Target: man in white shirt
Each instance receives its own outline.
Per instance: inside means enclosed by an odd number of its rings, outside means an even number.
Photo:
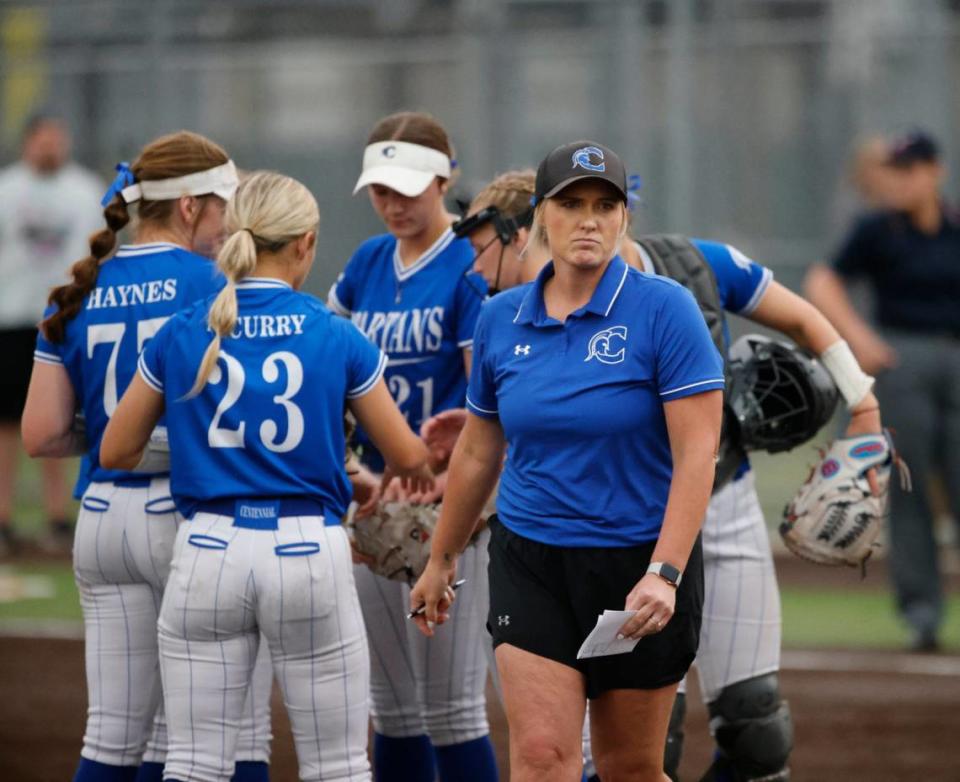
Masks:
[[[0,380],[0,555],[16,547],[12,526],[13,504],[20,447],[19,424],[31,371],[37,327],[51,286],[63,283],[70,265],[88,254],[88,236],[104,224],[99,201],[105,186],[92,174],[70,160],[70,134],[63,120],[45,113],[30,119],[23,134],[21,160],[0,171],[0,353],[4,362]],[[43,542],[53,549],[69,552],[72,541],[72,525],[67,519],[69,493],[62,464],[56,460],[42,461],[44,507],[50,530]]]

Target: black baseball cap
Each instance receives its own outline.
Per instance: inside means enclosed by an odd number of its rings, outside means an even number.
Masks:
[[[940,147],[936,140],[929,134],[923,131],[914,131],[892,140],[888,161],[888,164],[895,167],[908,167],[916,163],[934,163],[940,158]]]
[[[544,158],[537,169],[535,185],[535,202],[539,203],[544,199],[553,196],[572,183],[585,179],[603,179],[615,187],[624,202],[628,202],[626,170],[619,156],[606,146],[589,140],[580,140],[557,147]]]

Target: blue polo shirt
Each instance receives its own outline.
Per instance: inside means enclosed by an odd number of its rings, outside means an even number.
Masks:
[[[672,477],[672,459],[662,403],[723,387],[723,364],[692,294],[674,281],[632,270],[617,256],[608,265],[590,301],[562,323],[546,315],[542,287],[555,271],[548,262],[535,281],[497,295],[483,306],[474,339],[474,361],[467,396],[468,410],[484,418],[499,417],[509,446],[496,507],[500,521],[517,534],[547,544],[576,547],[612,547],[637,545],[654,539],[659,535]]]

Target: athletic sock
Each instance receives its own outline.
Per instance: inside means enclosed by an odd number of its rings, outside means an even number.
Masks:
[[[235,764],[235,770],[230,782],[269,782],[269,766],[267,762],[253,761],[237,761]]]
[[[157,762],[149,762],[145,761],[140,766],[134,782],[162,782],[164,764]]]
[[[139,766],[123,766],[109,765],[81,757],[80,762],[72,782],[134,782],[138,771]]]
[[[373,757],[374,775],[378,782],[434,782],[436,773],[433,748],[428,735],[398,738],[374,733]]]
[[[488,735],[467,742],[442,746],[434,748],[441,782],[496,782],[498,778],[497,765],[491,741]]]

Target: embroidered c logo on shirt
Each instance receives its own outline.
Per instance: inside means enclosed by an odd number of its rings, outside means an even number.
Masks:
[[[595,358],[602,363],[611,365],[623,362],[625,355],[625,346],[616,347],[620,341],[625,342],[627,337],[627,328],[623,326],[615,326],[596,333],[589,341],[588,352],[585,362]]]

